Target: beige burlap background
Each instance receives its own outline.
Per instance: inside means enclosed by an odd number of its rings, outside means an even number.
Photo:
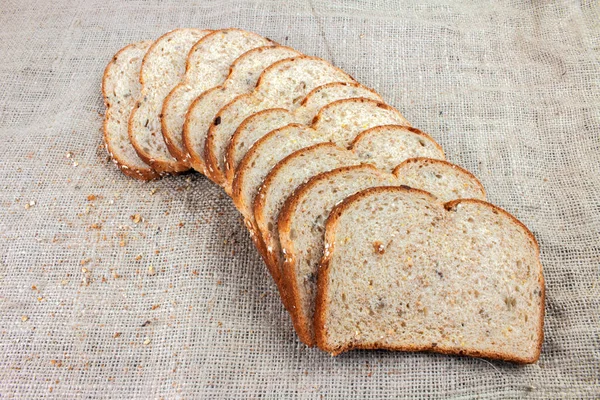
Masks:
[[[435,1],[278,2],[272,1],[36,1],[4,0],[0,8],[0,297],[0,398],[337,398],[341,399],[410,398],[599,398],[600,392],[600,12],[598,2],[517,1],[462,3]],[[486,186],[491,201],[515,214],[533,231],[540,242],[547,286],[546,337],[540,362],[529,366],[429,354],[354,351],[335,358],[299,343],[273,284],[230,200],[222,191],[197,173],[144,184],[121,175],[107,159],[101,144],[102,101],[99,87],[104,66],[115,52],[132,41],[153,38],[174,27],[239,27],[252,30],[309,54],[327,58],[379,92],[417,127],[428,132],[443,145],[450,160],[472,170]]]

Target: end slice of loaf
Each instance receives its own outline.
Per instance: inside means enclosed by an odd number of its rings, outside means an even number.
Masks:
[[[363,97],[381,101],[381,97],[374,91],[355,82],[333,82],[315,88],[305,97],[300,106],[293,113],[289,112],[287,116],[282,109],[265,110],[246,118],[238,128],[227,145],[225,159],[226,177],[223,187],[227,193],[231,193],[231,187],[238,164],[251,146],[261,137],[267,133],[293,122],[301,123],[307,125],[311,123],[313,119],[323,107],[330,103],[338,100]]]
[[[436,159],[444,159],[444,155],[439,145],[426,134],[413,128],[396,125],[388,125],[374,128],[358,136],[370,138],[360,140],[359,149],[346,150],[331,143],[304,148],[288,156],[274,166],[264,180],[259,190],[260,194],[254,200],[254,216],[258,230],[267,250],[268,261],[276,272],[275,280],[279,281],[282,275],[281,266],[283,262],[277,224],[279,214],[286,200],[299,186],[318,174],[344,166],[354,165],[360,163],[372,163],[390,172],[395,166],[397,174],[403,173],[406,167],[397,165],[414,156],[430,157]],[[405,164],[419,169],[425,165],[429,175],[437,173],[442,180],[457,178],[457,175],[445,174],[444,168],[433,161],[430,167],[424,159],[419,161]],[[410,171],[405,175],[414,177],[415,187],[428,184],[428,175],[417,182],[419,175]],[[451,181],[446,184],[454,190],[461,189],[458,182]],[[463,179],[460,183],[479,183],[473,176],[473,182]],[[433,171],[433,166],[438,167],[442,171]],[[473,187],[470,185],[465,191],[469,189],[474,193]],[[421,186],[426,190],[430,186]],[[381,135],[383,140],[376,137]],[[362,151],[366,147],[369,151]]]
[[[158,172],[180,172],[188,169],[187,165],[176,160],[168,151],[162,133],[160,116],[164,100],[174,86],[178,84],[185,72],[187,55],[191,47],[200,39],[210,33],[210,31],[195,29],[177,29],[162,36],[151,46],[144,57],[140,71],[141,93],[130,116],[128,130],[129,138],[140,158]]]
[[[301,56],[279,61],[270,66],[261,74],[254,92],[247,97],[241,96],[237,98],[220,110],[208,132],[204,152],[204,159],[215,161],[207,163],[207,173],[213,175],[215,181],[221,182],[225,176],[225,157],[227,145],[236,130],[245,119],[255,113],[270,108],[282,108],[294,111],[312,89],[331,82],[354,82],[353,78],[343,71],[322,59],[306,56]]]
[[[140,70],[143,58],[153,41],[144,41],[129,45],[120,50],[111,60],[105,70],[102,82],[102,91],[106,108],[105,118],[103,127],[105,147],[112,160],[123,173],[131,177],[142,180],[156,179],[160,175],[139,158],[128,137],[128,122],[130,114],[140,93],[141,87],[139,80]]]
[[[279,215],[278,222],[278,234],[281,245],[283,261],[280,265],[284,291],[291,298],[290,305],[293,323],[301,340],[308,345],[314,345],[314,335],[313,320],[318,266],[324,251],[324,224],[334,206],[355,193],[376,186],[395,186],[410,182],[418,188],[424,187],[443,201],[461,198],[470,198],[485,199],[483,187],[471,173],[446,161],[421,158],[408,160],[398,166],[393,175],[369,165],[365,166],[341,168],[315,176],[298,188],[292,196],[287,199]]]
[[[195,98],[207,90],[222,84],[228,77],[232,63],[241,55],[247,51],[262,46],[273,46],[273,42],[255,33],[237,29],[226,29],[213,32],[195,43],[189,51],[187,58],[185,75],[179,83],[170,91],[162,106],[162,116],[161,120],[164,139],[170,151],[179,160],[189,165],[188,157],[183,147],[183,127],[185,115]]]
[[[369,188],[352,196],[333,209],[326,225],[325,252],[319,272],[315,319],[316,340],[320,348],[333,354],[353,349],[383,349],[409,351],[426,351],[491,358],[523,363],[533,363],[539,358],[543,337],[544,299],[544,282],[538,246],[532,233],[514,217],[497,207],[483,201],[471,199],[458,200],[443,204],[426,192],[404,187]]]

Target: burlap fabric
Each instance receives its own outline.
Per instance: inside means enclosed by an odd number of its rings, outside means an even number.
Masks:
[[[338,398],[342,399],[401,398],[599,398],[600,392],[600,12],[598,2],[507,1],[464,4],[436,1],[285,2],[273,1],[16,1],[0,6],[0,308],[0,398]],[[101,73],[113,53],[132,41],[154,38],[175,27],[223,28],[238,27],[252,30],[311,55],[326,58],[378,91],[417,127],[429,133],[443,145],[449,159],[473,171],[484,182],[490,201],[515,214],[534,232],[540,243],[547,285],[545,340],[539,363],[529,366],[429,354],[358,351],[335,357],[299,344],[272,282],[230,200],[221,190],[197,173],[144,184],[122,175],[107,159],[99,133],[104,109],[100,93]]]

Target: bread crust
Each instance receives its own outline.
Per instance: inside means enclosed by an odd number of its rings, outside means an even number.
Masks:
[[[210,133],[210,127],[207,133],[207,138],[203,152],[205,161],[202,161],[196,154],[194,158],[196,162],[200,160],[205,167],[205,171],[205,175],[214,182],[223,187],[226,180],[226,171],[221,171],[220,167],[214,168],[215,165],[219,166],[217,155],[214,147],[214,130],[212,136]],[[267,46],[249,50],[241,56],[232,64],[228,78],[241,58],[253,53],[265,51],[264,50]],[[276,63],[294,58],[301,57],[301,53],[297,53],[300,55],[294,57],[290,57],[277,61],[265,69],[265,71]],[[286,46],[276,46],[290,50],[295,50]],[[212,169],[206,167],[210,165]],[[219,114],[214,117],[216,118]]]
[[[469,349],[459,349],[435,345],[419,346],[389,346],[385,344],[376,342],[372,344],[348,344],[339,348],[330,348],[327,343],[327,333],[325,327],[325,315],[327,311],[328,274],[330,266],[331,256],[334,250],[334,229],[341,214],[355,202],[376,193],[389,192],[410,192],[430,196],[434,202],[438,201],[428,192],[404,186],[397,187],[376,187],[364,190],[347,198],[333,209],[326,223],[325,243],[329,246],[330,252],[322,257],[317,282],[316,309],[314,318],[316,342],[318,347],[335,355],[354,349],[381,349],[399,351],[428,351],[452,355],[463,355],[508,361],[523,364],[535,363],[539,358],[543,341],[543,333],[545,294],[545,288],[542,265],[539,261],[539,246],[534,236],[525,225],[509,213],[501,208],[481,200],[471,199],[460,199],[451,201],[442,205],[446,211],[452,211],[460,204],[469,202],[481,204],[507,216],[521,227],[534,245],[538,256],[539,272],[539,284],[541,288],[541,309],[539,325],[540,331],[536,353],[531,357],[520,357],[500,352],[488,352]]]
[[[357,82],[330,82],[330,83],[319,86],[310,91],[305,98],[301,101],[300,105],[303,106],[315,95],[320,91],[326,88],[339,85],[347,86],[366,89],[379,97],[382,97],[375,90]]]
[[[246,204],[241,192],[242,188],[242,182],[244,179],[245,174],[250,168],[249,164],[251,158],[256,152],[256,147],[254,145],[242,160],[235,177],[232,194],[232,199],[237,208],[240,210],[247,209]],[[296,124],[290,124],[273,131],[259,139],[255,144],[259,144],[264,142],[281,130],[294,126],[304,128],[304,125]],[[250,221],[246,218],[246,226],[253,232],[255,236],[260,237],[259,230],[254,221]],[[277,275],[272,269],[272,265],[270,263],[266,262],[268,269],[275,280]],[[265,247],[263,241],[262,246],[262,254],[264,254],[263,258],[268,259]]]
[[[212,125],[208,132],[207,138],[205,143],[204,158],[205,156],[206,168],[210,174],[214,175],[213,179],[216,181],[223,182],[226,175],[226,171],[221,171],[216,155],[214,155],[216,135],[214,125]],[[286,63],[293,62],[297,60],[311,60],[329,63],[321,58],[306,55],[302,55],[297,57],[293,57],[277,61],[264,70],[260,77],[258,78],[255,91],[250,96],[260,92],[261,87],[266,84],[264,77],[269,74],[271,70],[278,68],[281,64]],[[215,119],[220,118],[229,105],[237,100],[235,99],[220,110]],[[331,66],[339,72],[347,76],[350,80],[355,81],[349,74],[337,67]]]
[[[163,115],[165,115],[168,109],[168,105],[173,99],[173,95],[176,91],[176,90],[185,85],[184,80],[183,80],[173,88],[164,100],[161,112],[161,124],[163,136],[168,149],[172,156],[176,158],[179,162],[189,163],[189,160],[187,152],[180,149],[174,144],[173,137],[177,134],[170,130]],[[190,69],[190,57],[196,50],[196,49],[214,36],[224,31],[230,31],[249,32],[244,30],[236,28],[226,28],[228,29],[217,30],[213,31],[199,40],[190,50],[188,53],[185,72],[187,74]],[[231,76],[231,67],[230,65],[229,73],[226,80]]]
[[[127,176],[140,180],[147,181],[159,178],[161,175],[150,167],[144,168],[135,167],[119,157],[114,150],[111,142],[109,139],[108,126],[107,128],[112,105],[108,100],[108,96],[106,90],[106,81],[112,67],[120,56],[131,48],[143,42],[138,42],[126,46],[121,49],[115,54],[107,65],[104,71],[101,86],[101,90],[106,110],[105,117],[103,123],[103,138],[106,150],[115,165]]]
[[[278,260],[268,246],[270,236],[268,231],[263,231],[258,223],[259,219],[262,220],[265,201],[263,196],[256,196],[253,205],[253,212],[255,219],[257,233],[261,238],[264,245],[267,249],[266,256],[266,262],[278,287],[282,301],[288,310],[291,300],[290,296],[286,291],[283,283]],[[289,155],[282,160],[268,173],[263,182],[262,187],[268,187],[271,183],[275,174],[280,170],[282,165],[287,161],[301,156],[303,151],[311,150],[321,148],[342,149],[338,146],[329,142],[317,144],[304,148]]]

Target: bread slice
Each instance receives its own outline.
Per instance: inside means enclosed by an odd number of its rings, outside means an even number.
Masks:
[[[139,78],[142,60],[153,41],[144,41],[128,45],[115,54],[105,69],[102,82],[102,92],[106,108],[103,130],[103,136],[106,149],[112,160],[123,173],[131,177],[142,180],[150,180],[159,177],[158,173],[140,159],[129,140],[127,127],[129,116],[141,89]]]
[[[200,39],[210,33],[210,31],[197,29],[178,29],[167,33],[159,38],[148,50],[143,60],[140,73],[141,92],[130,115],[128,130],[129,138],[140,158],[158,172],[180,172],[187,169],[186,163],[180,163],[171,156],[163,139],[160,118],[163,101],[170,91],[180,80],[184,76],[187,55],[191,47]]]
[[[426,189],[443,201],[460,198],[470,198],[485,199],[485,192],[480,182],[469,172],[445,161],[422,158],[406,160],[395,169],[393,174],[377,169],[371,165],[342,168],[317,175],[298,188],[292,196],[287,199],[279,215],[278,222],[278,232],[284,261],[280,264],[284,293],[291,299],[287,300],[295,328],[301,340],[308,345],[314,345],[314,335],[313,320],[318,266],[324,251],[324,224],[333,207],[347,197],[366,189],[377,186],[394,186],[416,181],[415,187]]]
[[[297,51],[285,46],[266,46],[253,49],[243,54],[232,64],[229,76],[223,84],[203,93],[193,101],[187,112],[183,128],[183,140],[188,143],[188,148],[193,149],[192,155],[187,153],[187,158],[196,170],[205,173],[204,160],[196,155],[203,151],[208,130],[219,110],[237,96],[241,94],[252,92],[260,75],[267,67],[280,60],[300,55]]]
[[[267,68],[260,77],[255,90],[252,94],[239,96],[219,111],[208,133],[203,156],[207,166],[207,172],[216,183],[223,184],[225,177],[225,161],[224,157],[227,144],[240,124],[250,115],[269,108],[282,108],[294,111],[310,91],[315,88],[330,82],[354,82],[353,78],[343,71],[327,62],[316,57],[303,56],[279,61]]]
[[[171,90],[163,105],[161,122],[165,141],[172,155],[185,164],[189,165],[189,160],[183,146],[183,127],[185,115],[195,98],[207,90],[222,84],[228,76],[231,65],[238,57],[247,51],[258,47],[274,45],[272,41],[254,33],[238,29],[225,29],[213,32],[194,45],[188,55],[186,72],[184,77],[178,85]]]
[[[396,125],[389,125],[373,128],[359,135],[354,143],[358,142],[360,151],[343,149],[329,142],[328,147],[337,148],[335,153],[326,146],[316,146],[302,149],[288,156],[274,166],[266,176],[253,205],[255,222],[258,230],[267,250],[268,261],[276,272],[274,278],[278,282],[282,275],[280,269],[282,263],[281,250],[277,226],[279,214],[286,200],[296,188],[316,175],[339,167],[361,163],[372,163],[385,170],[390,171],[404,161],[414,157],[427,157],[435,159],[445,159],[444,154],[439,144],[426,134],[414,128]],[[415,187],[425,188],[428,182],[428,176],[420,181],[414,180]],[[431,175],[436,172],[431,166],[427,169]],[[388,141],[377,139],[378,134]],[[412,164],[423,167],[421,162]],[[447,182],[450,187],[455,182]],[[327,159],[336,156],[335,160]]]
[[[502,209],[483,201],[471,199],[457,200],[444,204],[428,193],[406,187],[371,188],[352,196],[333,209],[326,224],[325,241],[326,250],[319,270],[315,322],[317,344],[321,349],[335,354],[352,349],[383,349],[409,351],[427,351],[498,359],[520,363],[532,363],[538,360],[543,340],[544,282],[538,244],[530,231],[514,217]]]
[[[287,116],[282,109],[273,109],[265,110],[246,118],[238,128],[227,145],[225,156],[226,179],[223,185],[226,192],[230,194],[233,181],[238,164],[251,146],[261,137],[267,133],[293,122],[309,125],[320,110],[326,105],[337,100],[361,97],[382,101],[381,96],[371,89],[354,82],[333,82],[315,88],[305,97],[300,106],[293,113],[289,112]]]

